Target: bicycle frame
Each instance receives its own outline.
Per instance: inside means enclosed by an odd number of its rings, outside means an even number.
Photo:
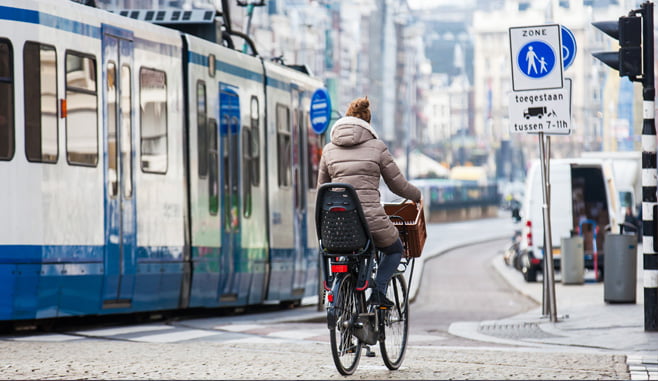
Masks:
[[[324,288],[327,293],[328,304],[327,309],[327,322],[329,330],[335,328],[336,320],[336,314],[333,296],[337,294],[339,288],[344,274],[351,274],[358,280],[354,291],[364,293],[370,284],[369,274],[372,274],[375,262],[372,255],[339,255],[323,253]]]

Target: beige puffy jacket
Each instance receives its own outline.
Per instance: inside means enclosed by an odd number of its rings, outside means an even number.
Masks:
[[[389,188],[397,195],[418,202],[421,197],[421,191],[406,180],[383,141],[377,139],[377,135],[368,122],[354,117],[343,117],[336,122],[331,132],[331,142],[325,146],[321,158],[318,179],[318,186],[327,182],[348,183],[356,189],[359,198],[376,246],[381,248],[392,245],[399,237],[398,232],[387,216],[381,203],[379,189],[380,177],[382,177]]]

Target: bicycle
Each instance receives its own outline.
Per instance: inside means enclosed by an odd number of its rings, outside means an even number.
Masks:
[[[318,189],[316,208],[316,225],[322,256],[322,268],[324,275],[324,287],[327,298],[327,317],[333,361],[338,371],[343,375],[350,375],[354,373],[360,360],[362,349],[366,349],[366,355],[371,357],[375,355],[370,347],[378,343],[384,364],[391,370],[397,370],[402,364],[407,345],[409,314],[408,288],[403,274],[412,259],[404,258],[389,282],[387,292],[387,298],[395,303],[391,308],[366,304],[367,295],[378,261],[379,252],[374,245],[360,204],[355,190],[350,184],[328,183]]]

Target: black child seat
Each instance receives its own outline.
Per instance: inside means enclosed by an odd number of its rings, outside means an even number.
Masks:
[[[328,183],[322,185],[318,190],[316,206],[316,227],[321,249],[324,253],[345,255],[354,254],[370,254],[374,248],[366,220],[359,200],[355,190],[350,184],[336,183]]]
[[[357,193],[351,185],[342,183],[328,183],[322,185],[318,190],[316,204],[316,230],[319,241],[320,253],[322,257],[322,268],[324,275],[324,284],[325,290],[329,291],[334,279],[334,275],[330,268],[334,265],[355,270],[358,275],[356,290],[363,291],[369,286],[369,277],[372,272],[376,250]]]

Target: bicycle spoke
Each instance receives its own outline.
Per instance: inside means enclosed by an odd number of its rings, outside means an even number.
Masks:
[[[355,281],[353,275],[347,274],[339,280],[340,284],[335,299],[334,307],[338,315],[336,325],[330,332],[330,336],[332,352],[332,356],[337,369],[341,374],[346,375],[353,374],[359,362],[361,351],[361,344],[357,338],[353,335],[353,323],[355,318],[358,314],[360,308],[358,296],[355,291]]]
[[[389,284],[388,294],[395,304],[393,308],[385,311],[382,326],[384,330],[383,337],[380,341],[380,347],[385,365],[390,369],[398,369],[402,362],[406,348],[408,329],[408,305],[406,284],[402,275],[399,274],[394,276]]]

